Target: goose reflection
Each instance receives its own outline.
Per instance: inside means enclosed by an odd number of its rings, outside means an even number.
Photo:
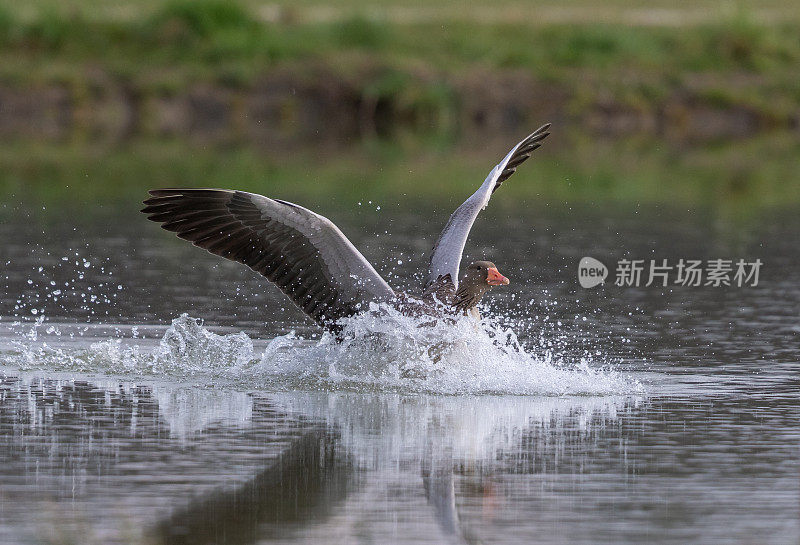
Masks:
[[[219,490],[181,508],[155,526],[158,542],[178,545],[188,543],[279,543],[290,539],[305,542],[367,540],[382,542],[392,540],[398,528],[412,528],[409,538],[421,542],[482,543],[474,526],[491,521],[498,508],[497,490],[491,483],[492,473],[530,464],[531,453],[576,446],[582,430],[614,418],[617,407],[628,402],[622,398],[564,398],[476,397],[472,398],[353,394],[285,394],[255,395],[253,404],[316,424],[314,429],[291,442],[277,463],[273,461],[249,481],[231,490]],[[472,508],[465,516],[458,510],[464,499],[482,505],[477,515]],[[394,525],[381,522],[386,512],[396,509]],[[531,448],[531,442],[546,438],[547,445]]]
[[[120,535],[125,524],[137,520],[138,527],[115,541],[159,544],[266,543],[341,541],[478,543],[492,525],[503,527],[520,518],[519,505],[503,503],[507,476],[522,474],[609,472],[602,464],[619,462],[596,456],[596,443],[610,438],[619,444],[616,412],[637,400],[626,398],[570,398],[418,396],[352,393],[247,393],[182,387],[133,385],[116,381],[7,379],[0,394],[0,432],[8,447],[0,457],[0,483],[20,478],[36,482],[23,497],[8,496],[3,516],[41,530],[52,526],[54,535],[80,537],[90,528],[98,535]],[[57,523],[40,518],[55,498],[65,507]],[[109,542],[83,536],[77,543]]]
[[[495,397],[486,396],[462,397],[343,394],[277,394],[270,397],[272,403],[291,414],[300,414],[339,430],[339,438],[362,481],[359,488],[342,500],[338,510],[348,516],[333,517],[320,527],[306,529],[302,535],[310,541],[334,531],[336,525],[366,528],[371,539],[377,542],[389,541],[398,527],[404,528],[404,540],[455,543],[481,543],[480,526],[491,521],[502,509],[502,489],[493,482],[492,475],[513,472],[535,473],[543,470],[537,463],[561,464],[560,471],[578,471],[591,453],[592,427],[602,428],[615,420],[618,409],[639,400],[621,397],[587,398],[537,398],[513,396]],[[395,514],[395,527],[385,528],[372,524],[378,517],[370,515],[402,506],[420,496],[424,503],[416,503],[408,522],[403,511]]]
[[[462,524],[457,510],[454,473],[452,466],[432,467],[427,459],[422,462],[421,474],[426,500],[433,510],[433,514],[444,536],[451,537],[454,542],[470,543],[475,541],[467,538],[466,529]]]

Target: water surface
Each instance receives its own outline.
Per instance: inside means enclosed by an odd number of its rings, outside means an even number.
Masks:
[[[418,542],[437,543],[797,543],[800,494],[797,309],[800,304],[796,210],[771,210],[742,219],[711,210],[591,205],[553,206],[526,202],[488,207],[472,234],[465,259],[491,258],[513,283],[489,296],[481,329],[466,324],[433,334],[397,317],[352,323],[354,338],[340,346],[323,336],[273,288],[255,274],[192,247],[144,220],[135,203],[93,206],[85,215],[23,204],[4,208],[0,313],[0,543],[219,543]],[[431,243],[458,200],[402,208],[396,203],[306,203],[334,219],[394,286],[414,291],[421,281]],[[590,291],[578,287],[576,266],[582,256],[594,256],[613,268],[618,259],[761,259],[764,263],[757,287],[616,287],[612,280]],[[81,202],[68,210],[90,209]]]

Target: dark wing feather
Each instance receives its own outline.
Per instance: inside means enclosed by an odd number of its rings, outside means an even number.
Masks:
[[[548,130],[552,124],[547,123],[538,129],[527,137],[516,146],[507,160],[503,168],[492,189],[492,193],[498,189],[503,182],[513,175],[516,171],[517,167],[525,161],[531,156],[532,152],[541,146],[541,142],[550,134]]]
[[[394,297],[394,292],[363,256],[330,220],[295,204],[240,191],[212,189],[163,189],[151,191],[142,212],[165,229],[216,255],[244,264],[276,284],[303,311],[322,326],[335,331],[338,320],[364,310],[370,301],[384,301]]]

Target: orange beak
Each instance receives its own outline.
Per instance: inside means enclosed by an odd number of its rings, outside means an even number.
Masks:
[[[507,285],[510,283],[509,279],[504,276],[495,268],[489,268],[486,281],[490,286]]]

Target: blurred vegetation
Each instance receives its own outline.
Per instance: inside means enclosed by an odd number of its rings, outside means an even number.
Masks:
[[[6,202],[39,203],[67,211],[71,202],[80,208],[98,203],[122,204],[134,210],[146,195],[146,190],[155,187],[222,187],[246,190],[301,202],[351,205],[357,202],[409,205],[437,202],[457,205],[480,184],[507,146],[501,140],[484,147],[477,143],[441,146],[413,139],[393,143],[374,140],[349,148],[348,153],[305,150],[279,158],[252,147],[220,148],[212,152],[183,141],[134,142],[99,153],[82,145],[11,145],[0,148],[0,163],[5,167],[3,192]],[[777,138],[768,136],[728,145],[690,149],[656,146],[647,138],[599,141],[583,135],[566,136],[570,145],[543,147],[495,197],[495,206],[514,206],[523,202],[555,204],[617,202],[693,207],[700,206],[740,211],[800,204],[800,185],[797,181],[800,140],[788,133]]]
[[[658,85],[674,86],[674,78],[699,72],[718,74],[741,72],[763,76],[767,85],[780,86],[797,93],[800,58],[799,21],[790,19],[766,26],[757,22],[747,9],[737,10],[724,17],[686,26],[638,26],[602,23],[565,23],[537,24],[536,9],[525,10],[523,20],[471,20],[394,22],[384,18],[369,18],[355,10],[342,12],[349,15],[311,23],[293,21],[292,8],[285,7],[267,21],[245,3],[222,0],[177,0],[124,4],[86,0],[70,2],[74,9],[64,9],[64,3],[32,2],[41,7],[26,17],[7,0],[0,2],[0,75],[7,79],[51,81],[85,77],[86,66],[98,67],[145,84],[175,86],[200,78],[242,85],[282,62],[312,59],[327,62],[343,72],[357,68],[364,57],[414,73],[423,68],[451,72],[469,70],[475,67],[526,69],[545,79],[573,78],[578,70],[607,82],[623,77],[619,84],[629,89],[631,82],[658,94]],[[107,19],[93,12],[95,6],[106,6]]]
[[[511,184],[504,195],[552,200],[617,200],[689,203],[712,202],[800,203],[797,130],[800,109],[800,3],[737,4],[722,13],[716,1],[680,7],[668,3],[613,0],[601,6],[575,0],[537,4],[503,1],[492,8],[471,12],[456,0],[376,2],[370,9],[353,1],[332,5],[310,0],[267,4],[246,0],[144,0],[138,3],[107,0],[36,0],[25,3],[0,0],[0,86],[21,89],[68,88],[71,108],[92,110],[92,86],[121,85],[143,105],[148,96],[175,96],[205,84],[234,91],[251,89],[265,74],[286,69],[300,77],[315,78],[319,66],[357,87],[359,100],[376,110],[388,104],[395,118],[423,131],[409,139],[395,133],[383,141],[368,132],[345,152],[302,149],[289,153],[264,149],[237,138],[220,142],[150,136],[98,143],[78,129],[54,139],[8,140],[0,152],[1,182],[5,194],[30,194],[51,202],[67,195],[138,195],[143,187],[177,185],[238,187],[290,197],[435,195],[444,198],[469,191],[513,141],[511,136],[490,150],[457,143],[462,129],[455,120],[471,88],[458,85],[472,76],[483,82],[503,73],[524,74],[567,95],[565,115],[584,120],[581,112],[605,111],[596,124],[601,126],[617,112],[655,112],[651,118],[691,116],[694,103],[715,111],[738,111],[756,119],[760,134],[747,140],[691,146],[691,133],[668,142],[630,136],[599,141],[596,127],[578,131],[565,119],[540,159],[526,166],[526,183]],[[520,100],[549,103],[551,96],[529,96]]]

